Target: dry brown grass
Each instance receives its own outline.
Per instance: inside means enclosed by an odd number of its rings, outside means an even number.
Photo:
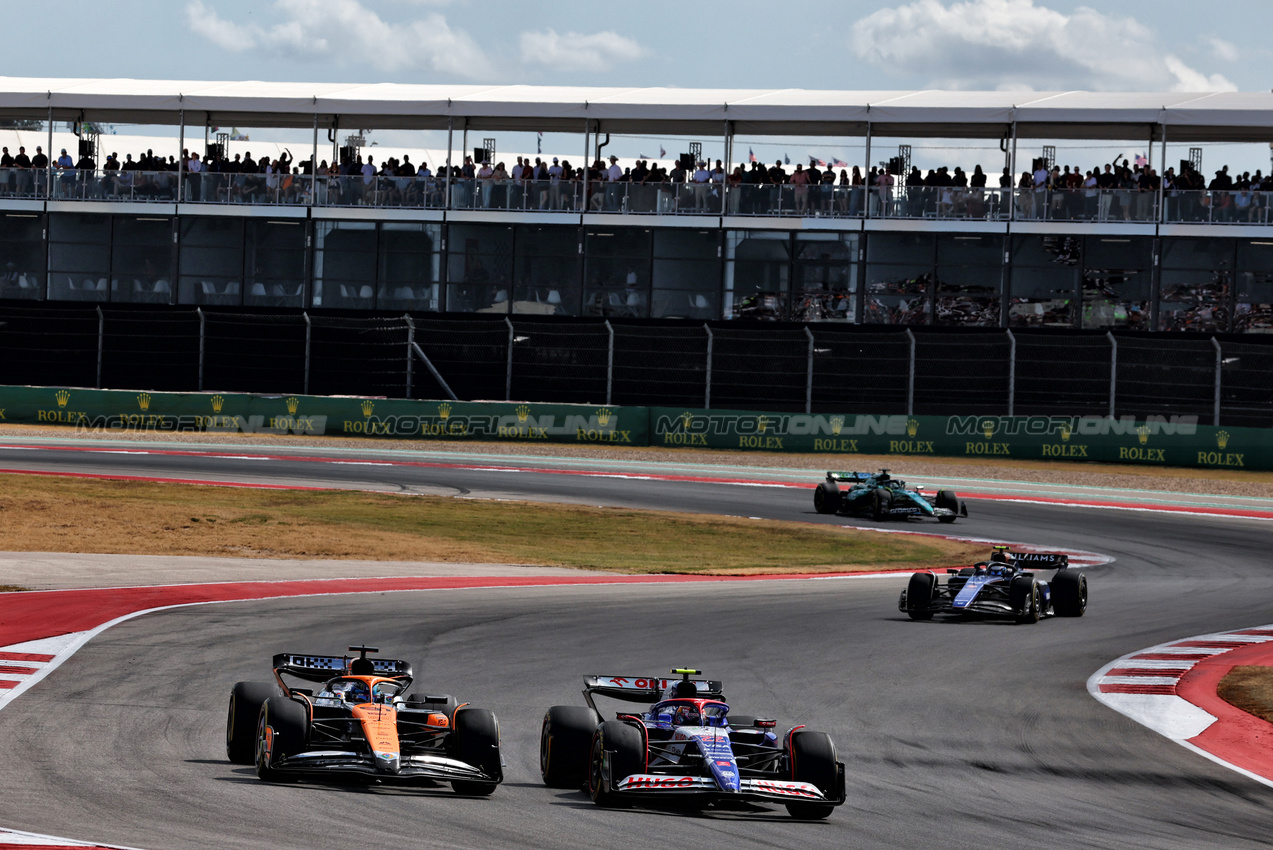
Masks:
[[[1221,681],[1217,688],[1218,695],[1227,702],[1236,707],[1273,724],[1273,667],[1259,666],[1235,666]]]
[[[890,535],[811,524],[619,509],[390,495],[355,491],[303,491],[227,488],[177,484],[0,475],[0,550],[84,553],[537,564],[638,573],[695,573],[738,574],[944,567],[965,564],[985,554],[985,547],[932,538]]]

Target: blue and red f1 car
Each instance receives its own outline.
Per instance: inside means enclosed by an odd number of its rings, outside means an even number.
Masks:
[[[776,720],[731,715],[719,681],[690,678],[701,674],[698,670],[674,669],[680,680],[637,676],[585,676],[584,706],[553,706],[546,712],[541,731],[541,773],[547,786],[576,789],[583,783],[594,802],[602,806],[620,806],[638,802],[689,798],[701,804],[728,805],[732,803],[762,801],[783,803],[794,818],[823,819],[846,800],[844,765],[838,761],[833,742],[827,734],[797,725],[779,737]],[[597,695],[624,701],[654,703],[643,714],[618,713],[615,720],[603,721],[592,699]]]

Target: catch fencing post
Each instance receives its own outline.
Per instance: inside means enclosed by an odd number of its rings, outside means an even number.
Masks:
[[[1220,426],[1221,408],[1221,397],[1222,363],[1223,363],[1221,346],[1217,339],[1213,336],[1211,340],[1215,350],[1214,400],[1213,421],[1214,426]]]
[[[200,326],[199,345],[198,378],[198,391],[202,392],[204,388],[205,339],[206,323],[206,316],[202,313],[201,307],[197,307],[196,311],[199,317]]]
[[[1110,368],[1109,397],[1109,410],[1108,415],[1111,419],[1115,417],[1117,366],[1117,342],[1112,332],[1107,332],[1107,337],[1111,345]]]
[[[814,356],[814,336],[806,324],[805,330],[808,340],[807,365],[806,394],[806,414],[811,414],[813,387],[814,364],[813,360]]]
[[[309,395],[311,363],[312,322],[307,312],[303,311],[303,315],[306,325],[304,368],[303,390],[303,394]]]
[[[412,396],[413,374],[413,348],[415,344],[414,337],[414,324],[409,314],[404,314],[404,320],[408,329],[408,338],[406,354],[406,394],[405,398],[410,399]]]
[[[704,405],[705,409],[710,409],[711,402],[712,365],[713,357],[714,337],[711,328],[705,322],[704,327],[708,337],[706,357],[705,392],[705,400]]]
[[[514,327],[510,319],[506,315],[505,319],[508,329],[507,356],[506,371],[506,401],[511,401],[511,392],[513,361],[513,348],[515,340],[514,331]]]
[[[100,390],[102,387],[103,358],[104,346],[104,314],[100,305],[95,308],[99,317],[98,338],[96,386]]]
[[[608,345],[607,368],[605,404],[610,406],[612,397],[613,371],[614,357],[614,340],[615,338],[614,329],[607,318],[604,323],[608,333]]]
[[[1010,344],[1010,352],[1008,384],[1008,407],[1007,416],[1014,416],[1015,396],[1016,347],[1016,342],[1014,334],[1009,330],[1005,330]]]
[[[907,416],[913,416],[914,391],[915,385],[916,363],[916,339],[910,328],[906,328],[906,332],[909,342],[909,362],[907,396]]]

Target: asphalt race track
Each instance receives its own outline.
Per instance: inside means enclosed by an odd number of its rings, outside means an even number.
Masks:
[[[1086,618],[1020,626],[958,621],[910,622],[895,609],[904,578],[415,592],[227,603],[152,613],[106,631],[0,714],[2,826],[74,838],[159,850],[190,848],[409,846],[483,847],[676,846],[869,847],[1266,847],[1273,790],[1216,765],[1095,702],[1084,687],[1092,672],[1121,654],[1177,637],[1267,623],[1273,601],[1267,522],[975,500],[953,530],[975,536],[1079,548],[1113,555],[1115,562],[1089,571],[1091,602]],[[827,730],[848,768],[849,801],[823,823],[795,823],[776,805],[741,813],[597,810],[582,793],[547,789],[539,780],[537,741],[542,713],[551,703],[579,703],[582,674],[657,674],[688,663],[723,681],[734,710]],[[271,786],[224,760],[225,701],[233,681],[266,678],[271,654],[286,650],[336,652],[359,641],[415,662],[419,685],[495,710],[501,721],[507,780],[490,799],[459,798],[447,788],[424,792],[306,784]],[[166,455],[111,455],[0,449],[0,467],[284,483],[581,502],[815,521],[809,491],[714,484],[432,468],[315,464]]]

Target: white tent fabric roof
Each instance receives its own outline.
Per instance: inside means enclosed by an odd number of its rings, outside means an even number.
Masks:
[[[1051,136],[1063,125],[1072,125],[1084,135],[1105,135],[1132,127],[1163,126],[1170,137],[1273,138],[1273,92],[1148,92],[848,91],[506,86],[173,81],[118,79],[50,79],[0,77],[0,115],[39,117],[52,108],[58,121],[83,114],[94,121],[175,123],[178,111],[185,110],[188,123],[202,123],[200,112],[223,124],[235,119],[258,126],[306,126],[316,118],[326,127],[338,116],[343,127],[444,127],[451,118],[468,119],[470,127],[525,129],[581,129],[584,119],[601,120],[603,129],[662,127],[722,131],[726,120],[759,132],[841,132],[871,123],[919,134],[998,135],[1006,125],[1046,127]]]

